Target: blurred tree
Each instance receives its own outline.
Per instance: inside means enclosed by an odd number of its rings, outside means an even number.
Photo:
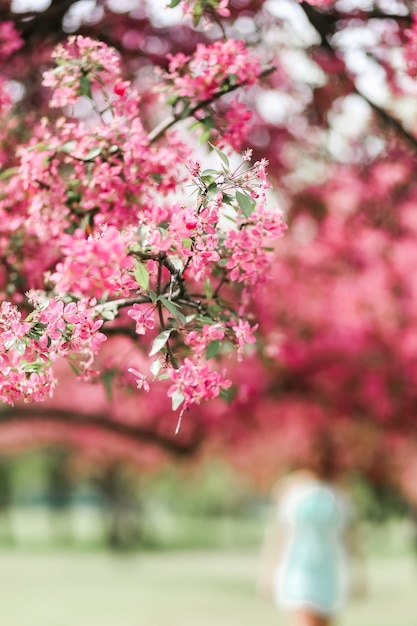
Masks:
[[[142,536],[144,519],[141,505],[136,477],[132,476],[131,467],[119,460],[106,464],[100,468],[93,479],[93,483],[103,501],[105,524],[106,542],[109,547],[116,550],[131,550],[139,547]]]
[[[45,458],[45,496],[47,505],[51,511],[52,532],[54,539],[61,543],[65,543],[71,540],[72,533],[69,513],[74,490],[74,479],[72,475],[70,463],[71,455],[70,450],[60,447],[50,448],[46,453]]]

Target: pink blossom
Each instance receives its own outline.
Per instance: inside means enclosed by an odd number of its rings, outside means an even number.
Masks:
[[[413,17],[412,27],[406,31],[407,39],[406,45],[404,47],[404,55],[406,63],[407,69],[408,74],[414,78],[417,78],[417,14],[414,14]]]
[[[174,56],[168,54],[169,64],[169,70],[164,76],[171,92],[179,96],[188,98],[193,105],[199,102],[210,99],[222,86],[225,82],[250,85],[255,83],[261,73],[261,67],[259,57],[248,52],[243,41],[229,39],[223,42],[217,41],[209,45],[199,43],[193,56],[189,59],[181,53]]]
[[[109,227],[96,234],[86,237],[82,230],[78,230],[72,235],[62,235],[62,245],[63,261],[57,264],[55,272],[51,274],[50,279],[54,284],[58,293],[71,292],[78,295],[93,295],[99,298],[106,292],[113,296],[127,295],[136,285],[131,273],[133,262],[132,258],[128,255],[129,234],[122,234],[114,227]]]
[[[84,95],[89,96],[92,87],[102,87],[106,85],[115,84],[120,85],[120,58],[116,51],[102,42],[78,35],[69,37],[66,45],[58,44],[53,53],[53,58],[59,59],[60,63],[53,69],[45,72],[43,78],[43,85],[52,88],[54,92],[49,105],[56,108],[74,104],[79,96]]]
[[[247,138],[250,129],[249,122],[252,118],[252,114],[243,103],[236,98],[231,101],[222,119],[222,123],[219,132],[220,136],[217,145],[221,148],[229,145],[234,151],[240,151]]]
[[[210,325],[204,323],[200,331],[189,331],[185,337],[185,343],[192,348],[194,353],[200,355],[204,353],[208,346],[213,341],[222,341],[225,336],[225,329],[223,325],[219,323]]]
[[[212,0],[206,4],[207,6],[200,0],[198,4],[208,11],[212,12],[213,11],[222,17],[230,17],[230,10],[227,8],[229,4],[229,0]],[[191,0],[182,0],[180,4],[183,11],[185,15],[189,15],[194,16],[194,13],[196,2]]]
[[[24,42],[17,31],[13,22],[11,21],[4,21],[0,23],[0,61],[4,61],[24,45]]]
[[[137,304],[133,304],[133,307],[126,312],[136,323],[136,333],[140,335],[146,334],[147,330],[152,330],[155,326],[154,312],[154,308],[152,307]]]
[[[182,408],[185,409],[194,404],[200,404],[201,401],[216,398],[222,389],[226,389],[230,387],[232,383],[224,375],[209,369],[208,364],[195,362],[189,358],[185,358],[183,363],[178,369],[168,368],[168,374],[173,383],[168,391],[168,396],[173,398],[179,394],[184,398],[182,402]]]
[[[238,325],[231,326],[235,334],[238,345],[238,360],[241,361],[244,350],[246,344],[252,344],[256,342],[256,339],[253,334],[258,328],[259,325],[257,324],[251,327],[247,320],[238,319]]]
[[[136,379],[137,388],[139,389],[143,389],[145,392],[149,392],[150,388],[149,384],[146,379],[147,377],[135,369],[133,368],[128,368],[128,371],[134,375]]]

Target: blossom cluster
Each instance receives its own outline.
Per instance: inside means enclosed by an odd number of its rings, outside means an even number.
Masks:
[[[251,164],[249,154],[234,168],[218,146],[210,146],[219,161],[218,169],[206,169],[191,159],[192,149],[169,125],[163,133],[146,131],[140,117],[139,94],[129,81],[122,81],[118,54],[103,43],[77,35],[55,49],[56,69],[45,72],[43,85],[53,88],[51,106],[67,107],[83,95],[94,104],[89,119],[78,118],[70,108],[58,119],[44,119],[34,126],[31,139],[19,147],[17,168],[1,182],[0,215],[7,217],[0,231],[0,248],[10,262],[4,276],[11,302],[3,302],[0,326],[0,349],[1,361],[0,398],[11,403],[20,397],[27,401],[39,401],[51,394],[54,387],[53,364],[60,356],[74,361],[80,376],[92,376],[94,360],[114,321],[136,334],[148,352],[149,372],[140,372],[136,363],[124,363],[141,389],[149,390],[150,380],[169,378],[173,408],[185,408],[217,396],[232,384],[221,370],[221,358],[232,351],[240,360],[247,345],[255,342],[256,325],[250,326],[245,318],[248,293],[265,280],[271,258],[270,240],[280,236],[285,228],[281,212],[267,207],[266,161]],[[199,44],[193,57],[170,56],[166,79],[176,97],[192,106],[256,80],[262,71],[258,57],[249,55],[242,41],[229,40],[208,45]],[[225,118],[226,141],[238,148],[249,116],[237,100]],[[212,3],[213,8],[226,11],[226,3]],[[31,289],[27,296],[20,286]]]
[[[70,292],[77,296],[91,296],[100,298],[106,291],[115,296],[127,296],[131,290],[137,288],[137,284],[129,272],[133,265],[133,259],[127,254],[127,246],[132,237],[126,234],[121,233],[113,225],[87,237],[81,230],[77,230],[73,235],[64,234],[61,240],[62,244],[61,250],[64,261],[57,263],[55,270],[50,276],[49,280],[55,285],[55,290],[59,293],[65,293]]]
[[[0,63],[4,62],[15,52],[21,48],[24,44],[12,21],[0,22]],[[12,102],[11,96],[8,90],[7,81],[0,75],[0,115],[5,115],[10,110]]]
[[[43,85],[52,88],[54,92],[50,102],[50,107],[61,107],[74,104],[81,95],[89,96],[93,88],[101,88],[120,80],[120,58],[115,49],[108,46],[103,42],[94,40],[88,37],[78,36],[71,36],[66,45],[59,44],[53,53],[53,58],[57,59],[57,67],[44,73]]]
[[[175,100],[186,99],[190,106],[195,106],[199,103],[209,100],[222,90],[226,91],[237,85],[252,85],[259,79],[262,69],[259,57],[248,50],[243,41],[229,39],[225,41],[217,41],[208,45],[199,43],[194,54],[190,56],[179,53],[175,55],[166,55],[169,61],[168,70],[164,75],[169,91],[173,95]]]
[[[236,151],[240,151],[242,147],[247,139],[249,128],[249,124],[252,117],[252,112],[239,99],[235,98],[228,103],[227,110],[219,121],[216,130],[219,134],[219,138],[216,145],[221,148],[225,148],[229,146]]]
[[[406,31],[407,39],[406,44],[404,48],[404,56],[406,63],[407,72],[411,77],[416,78],[417,76],[417,13],[413,17],[412,27]]]
[[[226,378],[225,374],[210,369],[206,363],[198,361],[196,362],[189,358],[185,358],[183,364],[178,368],[172,368],[168,371],[172,384],[168,391],[168,396],[173,398],[173,407],[177,407],[182,405],[182,412],[194,404],[198,404],[202,401],[217,398],[222,389],[226,389],[232,386],[231,381]]]
[[[204,15],[209,16],[211,13],[221,17],[230,17],[230,11],[228,8],[229,4],[229,0],[181,0],[179,3],[184,14],[192,16],[195,24],[198,24],[200,19]],[[174,0],[174,4],[178,4],[177,0]]]
[[[107,338],[99,331],[104,321],[95,318],[94,309],[89,301],[70,302],[66,304],[61,300],[55,299],[45,300],[35,293],[29,295],[34,306],[33,310],[24,320],[18,308],[8,302],[3,302],[0,307],[0,400],[12,404],[15,400],[22,399],[26,401],[40,401],[51,395],[54,389],[55,381],[51,366],[58,357],[71,354],[77,357],[77,365],[83,373],[87,373],[102,343]]]
[[[20,49],[24,44],[12,21],[4,21],[0,23],[0,61],[4,61],[12,55],[16,51]]]

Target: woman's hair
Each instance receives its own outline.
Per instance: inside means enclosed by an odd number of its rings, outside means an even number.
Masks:
[[[331,480],[338,474],[340,468],[339,467],[337,451],[335,444],[331,436],[326,432],[319,432],[313,437],[306,456],[304,465],[305,469],[309,469],[321,478]]]

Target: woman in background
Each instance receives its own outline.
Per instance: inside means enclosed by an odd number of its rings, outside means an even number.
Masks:
[[[352,533],[354,517],[354,509],[348,497],[338,483],[334,464],[327,446],[319,448],[311,455],[307,469],[298,470],[280,482],[273,492],[274,502],[273,521],[265,542],[261,584],[261,590],[271,595],[277,605],[288,612],[292,626],[332,626],[335,617],[342,607],[349,591],[348,558],[352,549]]]

